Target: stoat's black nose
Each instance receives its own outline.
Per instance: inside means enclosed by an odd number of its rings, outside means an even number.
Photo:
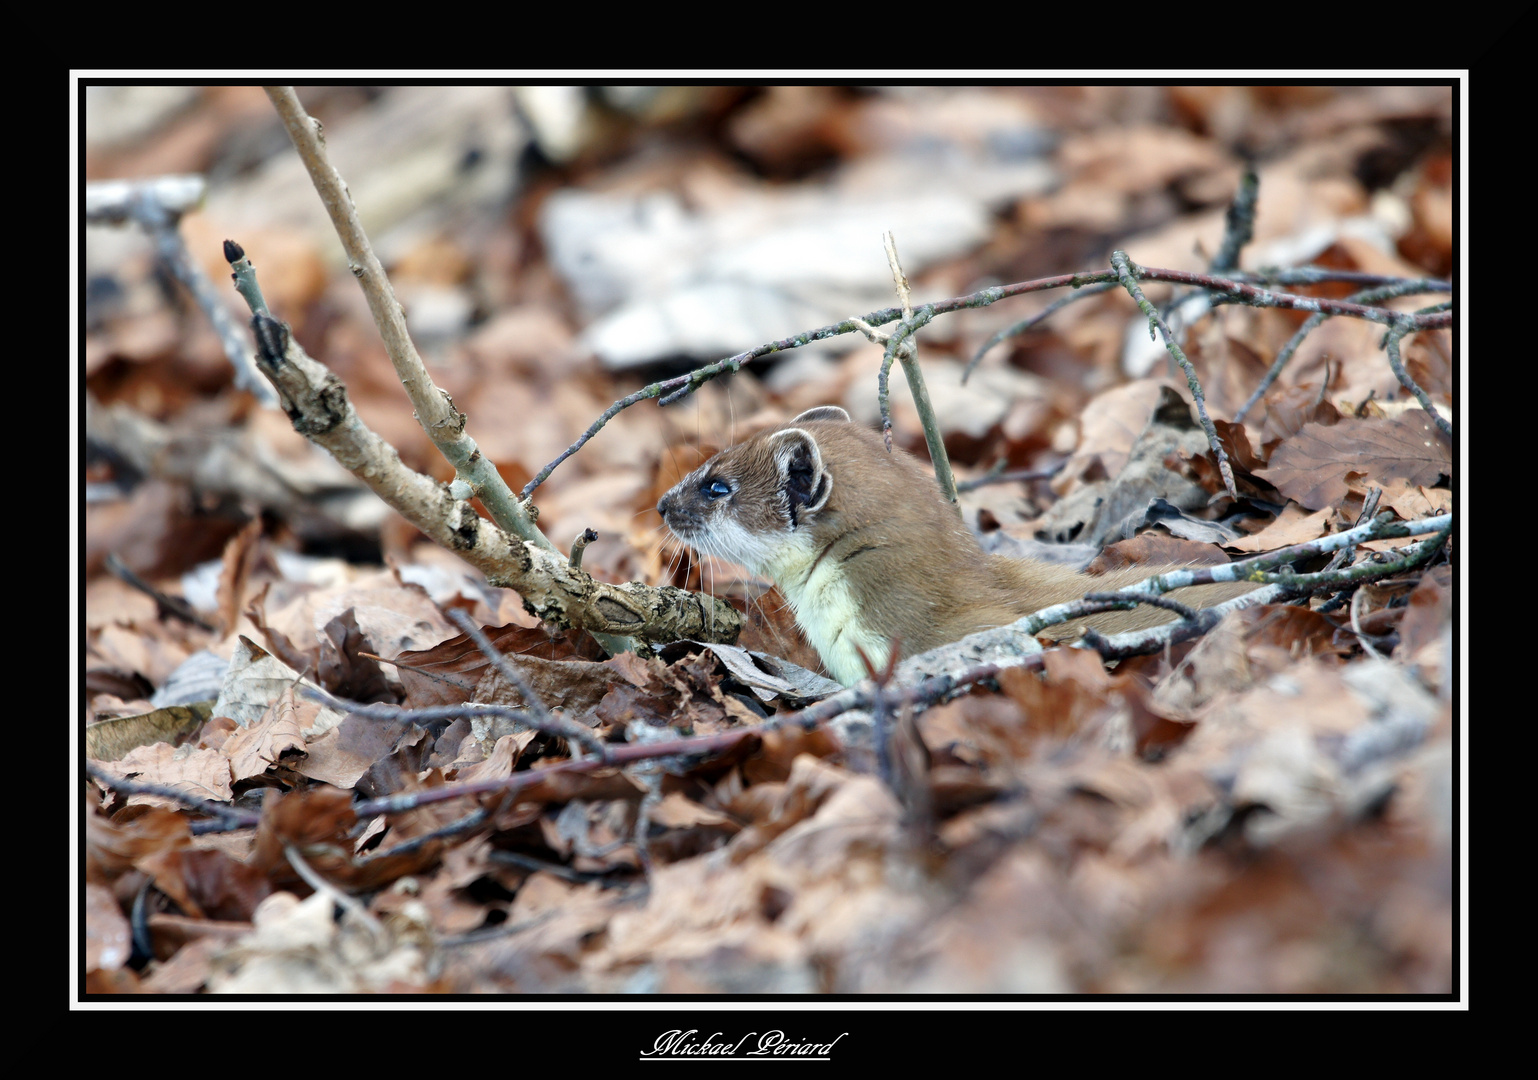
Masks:
[[[669,506],[669,497],[666,493],[659,501],[656,506],[657,513],[665,518],[667,514]]]

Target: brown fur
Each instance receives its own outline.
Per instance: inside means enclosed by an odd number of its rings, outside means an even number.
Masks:
[[[730,559],[774,580],[796,609],[798,621],[835,676],[848,684],[860,676],[848,643],[860,644],[877,664],[887,658],[875,643],[896,643],[904,658],[1093,591],[1112,591],[1174,567],[1136,567],[1091,577],[1059,565],[987,554],[938,489],[930,472],[904,451],[887,452],[882,437],[849,421],[844,411],[827,407],[802,414],[788,425],[758,435],[717,455],[669,491],[657,508],[676,535],[699,550]],[[1146,628],[1175,618],[1168,610],[1144,606],[1049,628],[1045,633],[1055,639],[1076,638],[1085,623],[1107,632]],[[1176,591],[1172,597],[1195,606],[1208,605],[1252,589],[1251,585],[1212,585]]]

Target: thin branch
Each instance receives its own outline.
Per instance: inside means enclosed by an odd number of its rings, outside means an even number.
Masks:
[[[1352,316],[1387,325],[1393,325],[1406,316],[1401,312],[1344,301],[1274,292],[1235,280],[1183,271],[1148,268],[1139,268],[1138,279],[1198,286],[1223,295],[1218,299],[1260,307],[1269,307]],[[1452,325],[1451,311],[1441,311],[1412,317],[1414,329],[1446,328]]]
[[[1245,417],[1275,382],[1306,336],[1330,317],[1331,313],[1315,313],[1309,317],[1279,351],[1272,365],[1250,397],[1234,415],[1233,423],[1242,423]],[[1353,303],[1371,304],[1407,295],[1436,291],[1433,286],[1444,284],[1426,279],[1412,279],[1361,291],[1349,298]],[[1423,312],[1430,313],[1444,309],[1440,304]]]
[[[1366,593],[1359,588],[1353,595],[1349,608],[1349,619],[1352,630],[1365,653],[1376,659],[1384,659],[1381,653],[1371,644],[1361,626],[1359,619],[1359,610]]]
[[[234,828],[253,828],[260,824],[260,815],[194,796],[174,786],[132,780],[114,775],[91,761],[86,761],[86,771],[91,778],[105,787],[123,794],[137,794],[158,796],[178,802],[190,809],[232,824]]]
[[[597,581],[583,571],[571,569],[566,555],[528,541],[519,542],[477,514],[466,501],[454,498],[448,486],[407,468],[392,447],[360,421],[339,379],[299,348],[285,325],[267,314],[252,317],[262,370],[274,384],[296,429],[326,450],[400,514],[441,546],[483,571],[491,584],[519,591],[529,610],[554,627],[587,629],[609,648],[612,641],[735,640],[742,617],[725,601],[667,586],[653,587],[634,582],[616,585]]]
[[[1084,600],[1094,603],[1101,603],[1115,606],[1107,610],[1129,610],[1140,604],[1159,607],[1173,612],[1187,622],[1195,622],[1199,617],[1199,611],[1165,596],[1125,595],[1118,592],[1085,593]]]
[[[565,864],[536,858],[520,852],[494,848],[487,852],[487,861],[516,867],[533,872],[543,872],[576,884],[583,884],[596,881],[613,887],[616,871],[628,871],[629,867],[617,867],[601,871],[579,871]]]
[[[959,493],[965,493],[985,486],[1004,483],[1025,482],[1048,479],[1062,471],[1068,460],[1066,457],[1050,467],[1040,469],[1009,471],[1003,471],[1004,460],[1002,459],[984,475],[973,479],[959,482],[957,486]]]
[[[1220,246],[1208,265],[1211,273],[1231,273],[1237,271],[1239,258],[1243,248],[1252,238],[1258,198],[1258,178],[1253,166],[1247,165],[1235,195],[1226,212],[1224,232]],[[1188,328],[1215,308],[1215,299],[1212,293],[1199,289],[1182,290],[1174,289],[1165,303],[1160,306],[1160,314],[1167,326],[1173,331],[1172,339],[1183,343]]]
[[[518,691],[533,718],[531,725],[546,733],[559,735],[574,747],[585,746],[603,760],[607,760],[607,746],[590,730],[579,724],[553,715],[521,674],[495,647],[485,634],[465,612],[456,609],[448,613],[508,683]],[[572,757],[581,756],[574,749]]]
[[[953,506],[957,505],[956,482],[924,376],[918,362],[917,346],[912,334],[921,323],[915,324],[912,331],[903,334],[900,343],[896,341],[903,328],[914,322],[909,285],[897,254],[894,235],[889,231],[884,234],[885,250],[903,311],[903,320],[894,331],[885,351],[883,363],[883,375],[890,368],[890,357],[895,355],[902,364],[912,398],[922,426],[937,482],[943,495]],[[883,398],[883,422],[889,451],[891,447],[890,432],[890,417]]]
[[[491,819],[491,813],[482,807],[436,830],[412,838],[395,845],[368,853],[360,862],[365,865],[372,861],[413,853],[433,842],[474,831]]]
[[[1416,329],[1407,319],[1404,323],[1395,323],[1384,336],[1382,346],[1386,352],[1391,369],[1402,386],[1412,394],[1442,432],[1450,436],[1452,432],[1451,423],[1439,413],[1430,398],[1408,373],[1401,358],[1399,344],[1401,339]]]
[[[1258,196],[1258,176],[1252,164],[1245,168],[1235,196],[1225,215],[1225,229],[1223,239],[1209,266],[1213,273],[1227,273],[1237,268],[1242,248],[1253,238],[1255,212]]]
[[[1009,338],[1023,334],[1048,318],[1062,308],[1079,301],[1108,291],[1116,287],[1112,282],[1084,288],[1053,301],[1041,311],[996,333],[978,349],[963,371],[961,382],[965,384],[986,353],[996,345]]]
[[[250,261],[241,245],[234,241],[227,239],[223,243],[223,257],[231,266],[233,279],[236,290],[246,302],[252,314],[265,313],[270,314],[270,310],[258,284],[254,265]]]
[[[1200,422],[1216,457],[1226,490],[1232,499],[1238,498],[1230,464],[1207,411],[1204,395],[1194,370],[1169,327],[1157,310],[1144,296],[1136,281],[1131,261],[1124,251],[1112,251],[1111,264],[1117,269],[1121,282],[1148,319],[1151,337],[1156,329],[1163,335],[1167,348],[1184,373],[1195,402]]]
[[[942,492],[954,506],[956,502],[954,480],[922,372],[917,363],[917,345],[910,333],[897,345],[892,345],[891,336],[873,330],[866,333],[868,339],[884,341],[883,376],[889,371],[893,356],[899,359],[902,364],[931,454]],[[884,246],[903,314],[899,328],[913,320],[910,286],[898,258],[893,234],[888,230],[883,236]],[[890,418],[886,395],[881,396],[883,431],[889,453],[892,449]]]
[[[467,782],[369,800],[356,804],[353,811],[360,817],[398,813],[457,798],[496,793],[515,793],[550,776],[574,773],[586,773],[649,759],[706,757],[723,753],[745,739],[768,729],[760,725],[715,734],[675,739],[654,743],[628,744],[609,747],[610,756],[607,762],[595,757],[572,759],[514,773],[506,777]]]
[[[540,702],[537,709],[478,702],[467,702],[411,708],[387,703],[362,703],[340,698],[314,686],[305,686],[302,691],[305,696],[335,709],[368,719],[428,727],[446,720],[471,719],[482,717],[505,719],[572,743],[589,745],[601,759],[607,755],[608,749],[592,732],[552,714]],[[524,694],[526,685],[521,679],[513,686]],[[532,691],[527,691],[524,700],[538,702]]]
[[[598,539],[598,533],[591,528],[585,528],[583,532],[574,539],[569,558],[569,565],[574,569],[580,569],[584,552],[588,545]]]
[[[298,875],[314,892],[324,895],[354,918],[367,929],[376,945],[383,945],[390,940],[390,936],[382,924],[357,900],[326,880],[307,863],[293,844],[285,842],[283,848],[286,859]]]
[[[522,490],[521,497],[527,500],[557,467],[583,447],[616,415],[631,406],[648,399],[658,399],[659,406],[667,406],[680,400],[717,376],[737,372],[750,361],[775,353],[800,347],[813,342],[861,330],[861,324],[876,326],[901,318],[901,308],[884,308],[861,317],[854,317],[807,332],[757,346],[682,375],[651,384],[615,402],[569,446],[537,473]]]
[[[1359,567],[1349,567],[1327,573],[1273,575],[1273,571],[1278,571],[1303,558],[1327,554],[1352,547],[1369,540],[1402,538],[1431,534],[1444,535],[1452,528],[1452,514],[1444,514],[1408,522],[1399,521],[1394,513],[1388,511],[1361,526],[1232,563],[1190,568],[1166,574],[1155,580],[1165,583],[1166,589],[1206,583],[1247,581],[1259,583],[1282,582],[1312,591],[1315,585],[1345,584],[1357,580],[1361,575],[1352,576]]]
[[[253,363],[251,345],[220,298],[214,284],[189,252],[178,228],[182,214],[201,205],[207,185],[202,176],[170,176],[141,181],[112,181],[88,185],[86,195],[86,218],[91,222],[118,224],[132,220],[148,233],[161,260],[187,289],[216,332],[222,348],[235,373],[235,386],[252,394],[266,407],[275,407],[278,401],[271,387],[259,375]]]
[[[202,618],[184,598],[167,594],[147,582],[130,568],[114,553],[106,555],[105,568],[128,585],[148,596],[156,602],[159,614],[175,618],[208,631],[213,632],[216,627]]]
[[[1392,285],[1411,280],[1398,275],[1389,275],[1315,267],[1273,268],[1251,271],[1235,271],[1230,274],[1235,280],[1250,283],[1293,285],[1307,285],[1337,282],[1369,287]],[[1414,279],[1425,281],[1425,292],[1451,292],[1451,283],[1440,279]]]
[[[883,670],[877,671],[862,648],[858,653],[867,673],[867,677],[875,683],[877,691],[872,698],[871,707],[878,771],[878,775],[887,788],[900,797],[899,787],[894,774],[892,741],[893,735],[892,706],[885,689],[890,682],[895,666],[896,649],[892,651]]]
[[[554,469],[579,450],[619,412],[646,399],[658,399],[659,405],[672,405],[720,375],[738,371],[749,361],[847,333],[859,332],[904,318],[901,308],[886,308],[754,347],[679,376],[649,385],[613,403],[576,441],[542,469],[522,491],[525,499],[553,473]],[[1341,280],[1362,284],[1384,284],[1404,279],[1342,271],[1280,271],[1239,274],[1229,277],[1137,266],[1134,274],[1139,280],[1160,281],[1193,286],[1228,296],[1234,302],[1263,307],[1275,307],[1352,316],[1391,326],[1403,313],[1340,301],[1274,292],[1246,283],[1250,281],[1295,281],[1302,284]],[[1061,288],[1085,289],[1094,286],[1115,286],[1121,279],[1115,269],[1060,275],[990,288],[926,305],[916,313],[927,321],[937,315],[987,306],[1008,298]],[[1415,329],[1442,328],[1452,325],[1451,311],[1437,311],[1413,315]],[[1436,282],[1434,292],[1451,286]]]
[[[358,280],[394,368],[411,401],[420,425],[503,530],[551,551],[557,550],[535,523],[527,508],[515,499],[494,466],[465,431],[466,417],[455,409],[449,396],[434,384],[411,339],[402,308],[362,226],[346,184],[327,158],[320,124],[306,113],[291,87],[265,87],[267,93],[304,164],[343,245],[351,272]],[[611,652],[625,647],[613,642]]]

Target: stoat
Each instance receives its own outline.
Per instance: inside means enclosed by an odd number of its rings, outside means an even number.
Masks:
[[[656,506],[671,532],[697,551],[733,562],[773,581],[793,609],[797,622],[835,680],[850,686],[867,676],[860,650],[879,668],[888,662],[894,642],[903,658],[1015,620],[1044,607],[1080,598],[1087,592],[1113,591],[1174,567],[1132,568],[1092,577],[1057,564],[987,554],[939,489],[933,477],[909,453],[887,450],[880,435],[856,425],[842,408],[826,406],[806,411],[784,426],[758,435],[716,455],[669,490]],[[1173,620],[1173,612],[1142,605],[1135,610],[1104,613],[1082,621],[1108,632],[1142,628]],[[1177,591],[1172,596],[1199,607],[1253,588],[1224,584]],[[1046,632],[1056,638],[1076,638],[1083,625],[1068,622]]]

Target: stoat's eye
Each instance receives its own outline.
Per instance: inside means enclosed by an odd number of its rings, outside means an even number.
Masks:
[[[708,499],[720,499],[732,493],[729,485],[719,479],[702,481],[699,492]]]

